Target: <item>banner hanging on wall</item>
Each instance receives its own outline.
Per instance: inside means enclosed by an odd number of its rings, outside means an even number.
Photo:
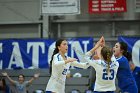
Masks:
[[[42,0],[42,12],[43,14],[52,15],[67,15],[76,14],[80,14],[80,0]]]
[[[113,13],[122,12],[126,12],[127,8],[126,10],[126,0],[89,0],[89,13]]]
[[[24,39],[26,40],[20,39],[8,39],[4,40],[0,40],[0,69],[9,69],[13,68],[16,69],[23,68],[21,69],[28,68],[48,68],[49,66],[49,62],[51,58],[51,56],[55,47],[55,40],[51,39]],[[69,38],[68,41],[68,51],[67,55],[71,57],[74,57],[79,59],[79,61],[84,61],[83,57],[84,53],[91,49],[93,46],[93,38]]]
[[[118,41],[121,41],[127,43],[128,47],[128,50],[131,54],[132,52],[132,61],[133,61],[135,65],[140,66],[140,37],[124,37],[120,36],[118,39]]]
[[[140,0],[135,0],[135,12],[140,12]]]

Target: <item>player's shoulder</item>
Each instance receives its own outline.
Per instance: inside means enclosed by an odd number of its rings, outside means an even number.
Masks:
[[[99,64],[99,65],[104,63],[104,61],[100,59],[96,60],[93,60],[93,63],[98,64]]]
[[[53,58],[62,59],[62,55],[61,57],[60,53],[56,53],[58,54],[55,54]],[[69,56],[65,55],[65,58],[71,58]]]
[[[127,58],[124,56],[120,56],[122,57],[117,58],[117,61],[127,61]]]
[[[60,55],[60,53],[56,53],[54,56]]]
[[[111,58],[111,62],[113,62],[111,64],[118,66],[119,66],[119,62],[115,59],[112,60]]]
[[[53,56],[55,57],[59,57],[61,55],[58,53]]]
[[[119,67],[119,63],[116,59],[116,61],[112,61],[111,66],[112,67]]]
[[[128,59],[124,56],[122,56],[122,60],[124,61],[128,61]]]
[[[61,59],[61,55],[58,53],[54,55],[53,58],[56,59]]]

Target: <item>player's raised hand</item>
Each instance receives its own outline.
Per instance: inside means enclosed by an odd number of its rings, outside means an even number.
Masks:
[[[96,44],[96,47],[102,46],[100,47],[105,46],[105,40],[103,36],[102,36]]]
[[[101,46],[105,46],[105,40],[103,36],[100,38],[100,42]]]
[[[41,73],[36,73],[35,75],[34,73],[34,78],[38,78],[40,74]]]
[[[9,75],[5,72],[3,72],[2,74],[3,76],[7,76]]]

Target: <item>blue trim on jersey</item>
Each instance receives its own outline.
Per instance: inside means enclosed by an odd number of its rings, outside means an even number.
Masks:
[[[104,67],[108,67],[108,65],[105,61],[101,60],[101,65]]]
[[[58,61],[60,61],[60,57],[59,59],[60,54],[58,54],[57,57]]]
[[[101,65],[100,63],[96,63],[103,66],[104,67],[108,67],[107,61],[106,63],[105,61],[101,60]],[[112,62],[109,62],[110,68],[113,68],[117,66],[116,63]]]
[[[58,53],[57,57],[58,61],[62,61],[61,60],[59,56],[62,56]],[[65,55],[66,60],[67,58],[67,56]]]
[[[136,83],[130,69],[128,61],[126,57],[122,56],[123,57],[117,58],[117,60],[119,64],[119,66],[117,74],[118,81],[118,85],[122,91],[123,92],[133,93],[137,93],[137,88]]]
[[[115,59],[119,60],[124,56],[120,56],[122,57],[117,58]]]
[[[65,55],[66,60],[67,58],[67,56]]]

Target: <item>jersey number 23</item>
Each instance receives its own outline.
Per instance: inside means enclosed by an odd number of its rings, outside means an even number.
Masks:
[[[103,73],[102,78],[104,80],[113,80],[114,78],[114,70],[112,69],[111,68],[109,73],[108,74],[106,69],[103,69]]]

